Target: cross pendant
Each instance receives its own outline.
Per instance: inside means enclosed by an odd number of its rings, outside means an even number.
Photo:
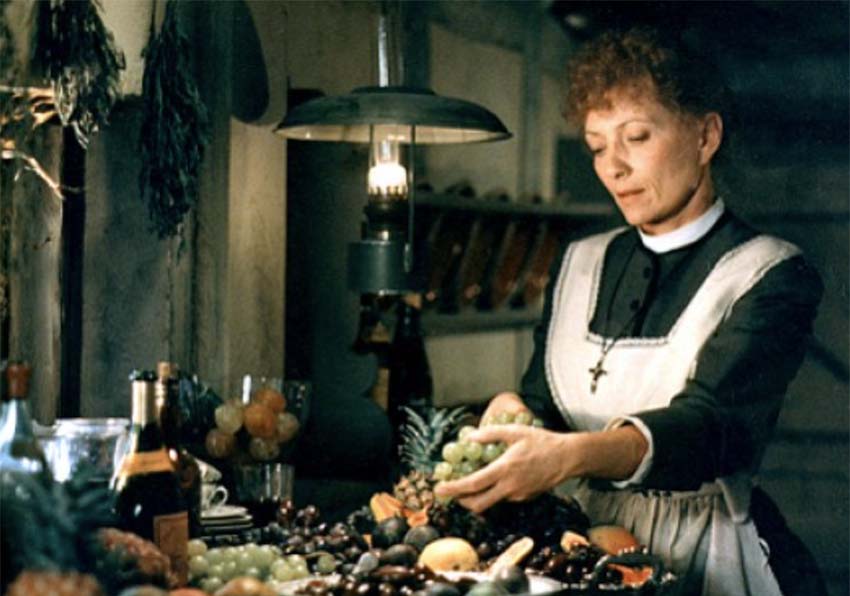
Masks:
[[[594,367],[588,369],[588,371],[592,376],[590,386],[590,390],[592,394],[596,393],[598,382],[601,377],[602,376],[607,374],[607,371],[603,367],[603,359],[600,358],[597,362]]]

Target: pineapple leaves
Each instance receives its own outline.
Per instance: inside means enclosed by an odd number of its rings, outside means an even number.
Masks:
[[[430,475],[440,458],[440,454],[443,444],[455,432],[467,412],[466,407],[448,408],[441,409],[435,408],[427,408],[421,413],[414,409],[407,407],[403,407],[407,422],[402,428],[402,442],[400,450],[402,462],[412,470],[419,471]]]

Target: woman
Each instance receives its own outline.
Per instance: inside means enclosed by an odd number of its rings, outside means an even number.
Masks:
[[[535,351],[519,393],[501,393],[492,400],[484,417],[529,409],[546,421],[546,430],[513,425],[484,427],[469,438],[482,442],[507,441],[509,450],[493,464],[467,477],[440,485],[436,491],[478,512],[501,500],[522,500],[551,489],[568,479],[582,478],[575,495],[593,522],[623,525],[682,577],[682,593],[718,595],[820,593],[822,586],[810,558],[762,491],[752,491],[752,479],[777,419],[784,392],[800,365],[823,287],[795,245],[759,234],[729,213],[715,189],[711,168],[723,141],[726,92],[715,71],[674,42],[646,30],[600,36],[577,56],[570,68],[567,115],[581,124],[596,172],[630,226],[569,244],[547,296],[543,321],[535,333]]]

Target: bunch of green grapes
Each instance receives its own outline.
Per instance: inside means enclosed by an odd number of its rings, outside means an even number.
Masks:
[[[308,577],[311,573],[306,558],[300,555],[284,555],[280,547],[269,545],[258,545],[253,543],[237,546],[210,548],[200,539],[192,539],[188,543],[189,565],[191,582],[210,594],[235,577],[247,576],[262,580],[274,589],[277,583]],[[337,566],[331,554],[321,554],[313,565],[313,572],[330,573]]]
[[[507,446],[504,442],[499,442],[483,444],[467,440],[469,434],[477,429],[472,426],[464,426],[460,430],[456,441],[452,441],[445,443],[442,449],[442,461],[435,465],[433,476],[435,480],[442,481],[458,479],[474,472],[497,459],[506,450]],[[503,412],[482,420],[479,426],[516,424],[543,427],[542,419],[535,418],[531,412],[525,410],[515,414]]]

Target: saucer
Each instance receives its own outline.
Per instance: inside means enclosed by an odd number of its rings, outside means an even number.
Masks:
[[[209,520],[226,518],[241,517],[245,516],[248,510],[244,507],[235,505],[228,505],[221,505],[202,511],[201,516],[202,520]]]

